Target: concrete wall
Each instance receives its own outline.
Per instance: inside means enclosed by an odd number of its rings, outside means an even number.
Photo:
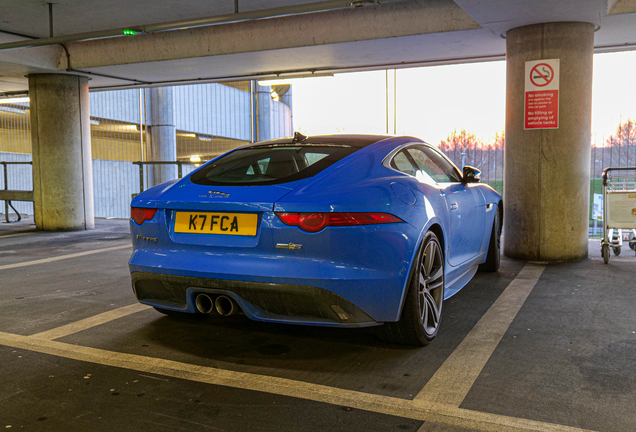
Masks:
[[[139,114],[140,108],[139,99],[140,89],[129,89],[127,90],[120,90],[93,92],[89,93],[90,109],[90,113],[91,117],[95,117],[136,124],[139,124],[140,118]]]
[[[202,85],[174,86],[175,119],[176,129],[215,136],[238,139],[247,141],[251,140],[250,115],[250,96],[248,92],[220,84],[200,84]],[[225,108],[230,100],[234,111],[229,115]]]
[[[174,108],[176,129],[213,136],[223,137],[249,141],[251,137],[250,116],[250,96],[248,92],[221,84],[212,83],[208,84],[174,86]],[[139,89],[130,89],[90,93],[91,117],[102,118],[136,124],[140,122],[139,111]],[[292,135],[291,110],[284,103],[271,100],[267,102],[271,111],[270,128],[276,136],[288,136]],[[231,102],[233,109],[230,116],[227,111],[228,102]],[[151,120],[148,116],[142,118],[152,126]],[[146,103],[150,96],[146,93]]]
[[[211,83],[209,84],[174,86],[174,101],[175,123],[176,129],[190,132],[249,141],[251,136],[250,119],[250,96],[248,92],[220,84]],[[136,124],[140,122],[139,109],[139,89],[131,89],[90,93],[91,117],[102,118]],[[227,102],[231,102],[233,109],[230,116],[226,110]],[[145,116],[142,106],[142,118],[152,125],[150,116]],[[146,104],[150,100],[148,90],[146,90]],[[278,120],[284,123],[285,119]]]

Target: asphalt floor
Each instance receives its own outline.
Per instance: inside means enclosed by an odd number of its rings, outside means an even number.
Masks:
[[[381,343],[373,329],[337,329],[257,323],[242,316],[222,317],[213,314],[203,321],[178,320],[137,304],[131,289],[127,263],[131,250],[127,220],[96,219],[96,230],[62,233],[37,232],[29,218],[17,224],[0,224],[0,427],[11,430],[128,431],[198,430],[227,431],[473,431],[636,431],[636,255],[626,247],[605,266],[601,258],[598,240],[590,239],[589,259],[577,263],[559,264],[528,263],[502,257],[502,269],[496,274],[478,273],[468,286],[444,304],[442,328],[436,340],[428,347],[416,348]]]

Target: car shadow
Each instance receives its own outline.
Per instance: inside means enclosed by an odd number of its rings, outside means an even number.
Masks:
[[[226,317],[212,315],[203,320],[182,319],[165,316],[150,310],[131,315],[81,333],[64,338],[64,342],[209,367],[278,377],[407,399],[414,397],[455,349],[523,267],[524,262],[503,260],[499,273],[478,273],[466,288],[445,302],[441,329],[434,342],[426,347],[414,347],[382,342],[376,335],[374,328],[330,328],[255,322],[242,315]]]
[[[335,328],[268,323],[252,321],[243,315],[223,317],[215,313],[200,321],[156,315],[136,331],[143,333],[130,337],[149,340],[163,351],[178,352],[192,358],[244,365],[260,366],[269,365],[273,360],[279,366],[287,362],[294,369],[303,369],[305,362],[311,361],[311,370],[331,371],[340,370],[344,364],[373,363],[391,368],[412,360],[417,362],[419,368],[438,367],[459,344],[523,266],[523,262],[505,260],[501,271],[497,273],[478,273],[466,288],[445,302],[442,326],[436,340],[425,348],[388,343],[379,339],[376,334],[378,327],[356,328]]]

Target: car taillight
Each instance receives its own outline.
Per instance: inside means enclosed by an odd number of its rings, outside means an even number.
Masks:
[[[289,213],[277,213],[276,214],[282,222],[287,225],[300,227],[303,230],[309,232],[317,232],[328,226],[349,226],[394,223],[404,222],[403,220],[391,214],[385,213]]]
[[[139,225],[143,224],[145,221],[150,220],[156,215],[157,209],[145,208],[131,207],[131,218]]]

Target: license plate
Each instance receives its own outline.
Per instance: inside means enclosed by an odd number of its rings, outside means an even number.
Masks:
[[[175,222],[175,232],[180,233],[212,234],[229,235],[255,236],[257,232],[258,214],[236,213],[220,213],[198,212],[177,212]]]

